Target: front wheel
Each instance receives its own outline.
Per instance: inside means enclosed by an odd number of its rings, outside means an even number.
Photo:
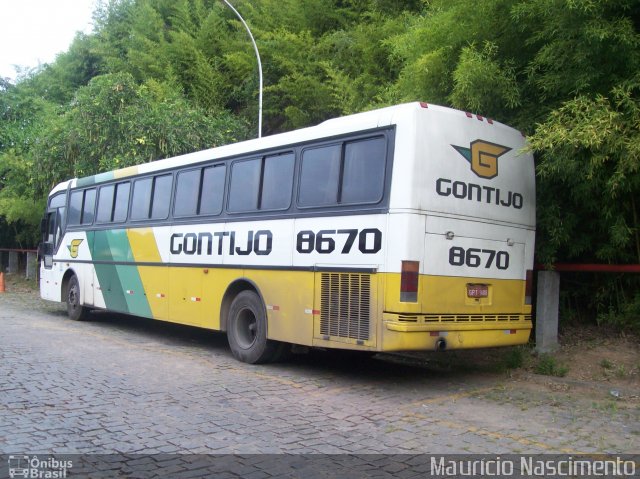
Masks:
[[[282,348],[280,343],[267,339],[267,320],[265,308],[260,298],[255,292],[247,290],[238,294],[232,303],[229,312],[227,331],[228,340],[233,356],[240,361],[252,364],[264,363],[276,360]]]
[[[77,321],[83,320],[87,318],[89,313],[89,309],[81,305],[80,298],[80,288],[77,276],[73,275],[70,279],[68,285],[66,302],[68,315],[70,319]]]

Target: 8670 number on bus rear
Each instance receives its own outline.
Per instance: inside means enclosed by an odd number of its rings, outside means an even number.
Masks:
[[[466,266],[472,268],[483,268],[488,269],[494,266],[500,270],[508,270],[510,258],[508,251],[498,251],[490,249],[470,248],[466,249],[461,247],[454,246],[449,249],[449,264],[453,266]]]

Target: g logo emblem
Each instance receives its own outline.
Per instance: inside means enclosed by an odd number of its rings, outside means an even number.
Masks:
[[[504,154],[511,150],[511,148],[481,140],[476,140],[471,143],[469,148],[452,145],[471,165],[471,169],[478,177],[491,179],[498,176],[498,158]]]
[[[80,244],[83,242],[83,239],[74,239],[69,246],[67,246],[70,252],[71,259],[72,258],[77,258]]]

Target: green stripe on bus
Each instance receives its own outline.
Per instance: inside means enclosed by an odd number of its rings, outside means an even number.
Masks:
[[[96,264],[95,269],[98,280],[104,299],[106,308],[112,310],[123,312],[129,312],[123,289],[115,265],[109,264]],[[113,261],[108,239],[107,231],[98,231],[94,232],[88,231],[87,236],[92,254],[93,261]]]
[[[132,314],[151,318],[153,317],[138,270],[137,266],[117,265],[115,267],[119,277],[124,285],[126,285],[125,295],[128,311]]]
[[[95,269],[107,309],[149,317],[153,317],[147,300],[137,266],[105,264],[96,264]],[[125,230],[119,230],[88,232],[88,237],[92,250],[92,257],[94,261],[134,261],[127,235]]]
[[[76,185],[78,187],[84,187],[94,185],[94,184],[114,179],[114,172],[107,172],[96,175],[87,177],[79,178]]]

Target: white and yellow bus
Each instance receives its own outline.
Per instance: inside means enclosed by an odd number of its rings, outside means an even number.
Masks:
[[[253,364],[275,360],[290,345],[370,351],[437,350],[515,345],[527,342],[531,331],[531,271],[533,267],[535,216],[534,162],[519,131],[478,115],[422,103],[410,103],[330,120],[316,126],[59,183],[50,194],[43,226],[41,297],[66,304],[71,319],[84,319],[93,308],[191,325],[226,333],[234,357]]]

